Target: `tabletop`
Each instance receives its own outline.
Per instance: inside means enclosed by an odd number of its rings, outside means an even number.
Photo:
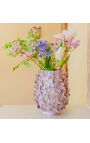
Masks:
[[[90,119],[90,106],[85,105],[79,106],[80,105],[71,106],[67,107],[67,109],[63,111],[60,115],[48,115],[44,114],[42,110],[40,109],[36,109],[38,108],[34,105],[2,105],[4,106],[0,106],[0,119]]]

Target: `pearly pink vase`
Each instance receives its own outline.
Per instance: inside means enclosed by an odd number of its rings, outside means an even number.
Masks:
[[[61,111],[63,111],[68,103],[68,99],[70,94],[69,95],[68,83],[68,79],[67,75],[65,75],[63,71],[59,70],[53,71],[47,71],[42,70],[38,71],[38,72],[36,76],[35,87],[35,100],[37,104],[37,107],[42,109],[44,110],[46,114],[54,114],[61,113]]]

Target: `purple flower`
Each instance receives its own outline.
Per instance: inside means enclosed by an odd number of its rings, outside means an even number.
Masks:
[[[41,49],[40,53],[40,57],[43,57],[46,52],[46,48],[45,47]]]
[[[71,39],[65,42],[65,45],[70,48],[76,48],[80,45],[80,41],[74,38]]]
[[[42,53],[41,51],[39,56],[42,58],[44,55],[43,51]]]
[[[45,53],[46,52],[46,48],[45,47],[41,49],[41,52]]]
[[[50,54],[53,53],[52,49],[51,51],[50,49],[47,53],[46,51],[46,58],[48,58],[52,55]]]
[[[50,49],[48,52],[47,49],[45,47],[41,49],[39,57],[40,55],[41,59],[43,56],[47,56],[45,57],[48,58],[50,57],[52,52],[54,52]]]
[[[12,48],[13,51],[15,52],[21,48],[19,44],[14,44]]]
[[[44,56],[47,58],[49,58],[52,52],[52,51],[49,47],[48,42],[44,40],[40,40],[39,42],[38,40],[37,47],[37,51],[39,48],[39,53],[40,51],[39,56],[42,58]]]
[[[38,40],[37,47],[38,48],[46,47],[47,49],[48,45],[48,42],[44,40],[40,40],[39,42]]]
[[[73,39],[71,43],[71,46],[75,48],[79,46],[80,45],[80,41],[75,39]]]

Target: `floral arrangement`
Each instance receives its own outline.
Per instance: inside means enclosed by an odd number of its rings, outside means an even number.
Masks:
[[[35,62],[40,68],[40,69],[45,70],[49,70],[49,71],[61,69],[68,61],[70,57],[70,52],[71,52],[79,46],[80,42],[79,40],[74,37],[76,36],[73,30],[65,30],[60,33],[62,34],[57,34],[52,36],[56,38],[55,42],[49,42],[46,40],[42,40],[41,37],[41,28],[39,27],[33,27],[28,34],[27,39],[23,40],[19,38],[13,41],[6,43],[4,47],[6,48],[4,49],[8,49],[8,51],[9,55],[15,57],[19,56],[20,57],[20,61],[14,68],[13,66],[13,70],[15,70],[21,65],[25,65],[29,67],[31,67],[31,61]]]

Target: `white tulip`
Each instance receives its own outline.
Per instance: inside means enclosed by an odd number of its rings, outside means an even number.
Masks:
[[[57,51],[55,53],[55,59],[59,61],[62,59],[64,52],[64,48],[63,47],[59,47]]]

